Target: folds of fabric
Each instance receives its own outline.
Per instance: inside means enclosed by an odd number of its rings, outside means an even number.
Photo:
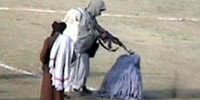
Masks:
[[[85,82],[85,78],[86,80],[89,76],[90,69],[89,56],[87,53],[82,53],[84,54],[77,54],[77,58],[74,65],[72,66],[74,73],[72,74],[72,78],[71,80],[72,84],[72,88],[76,89],[78,90],[86,84]]]
[[[96,95],[102,97],[110,98],[125,99],[129,99],[133,98],[142,99],[143,94],[142,93],[142,79],[140,69],[140,56],[136,54],[132,54],[134,55],[124,55],[120,56],[114,65],[111,69],[107,74],[103,81],[102,86],[100,90],[96,92]]]
[[[53,89],[53,88],[51,84],[51,74],[48,73],[50,72],[44,72],[43,75],[42,84],[41,91],[41,95],[40,100],[53,100],[53,91],[52,93]]]
[[[50,56],[50,60],[49,64],[50,72],[52,76],[52,85],[58,90],[63,90],[64,88],[68,88],[70,84],[69,80],[70,74],[70,66],[73,55],[74,49],[74,44],[73,40],[66,35],[64,35],[60,34],[56,40],[51,50]]]

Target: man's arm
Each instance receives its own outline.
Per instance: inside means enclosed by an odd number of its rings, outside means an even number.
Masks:
[[[105,42],[107,42],[107,41],[109,38],[107,34],[105,33],[107,32],[101,25],[100,26],[96,20],[95,21],[95,28],[98,32],[101,39]]]
[[[106,30],[97,23],[96,22],[96,27],[95,27],[101,35],[102,34],[106,31]]]

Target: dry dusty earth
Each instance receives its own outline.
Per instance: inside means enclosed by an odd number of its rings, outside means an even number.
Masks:
[[[131,15],[129,16],[103,16],[98,19],[100,24],[105,28],[118,37],[127,45],[127,47],[133,50],[141,56],[141,71],[143,76],[144,96],[145,99],[158,100],[200,100],[200,55],[200,11],[199,13],[200,5],[200,0],[140,0],[106,0],[107,10],[104,14],[119,15]],[[44,39],[51,34],[51,23],[55,20],[59,20],[63,18],[65,14],[59,11],[66,11],[71,8],[80,7],[86,7],[89,1],[89,0],[42,0],[0,0],[0,60],[1,64],[0,69],[0,100],[39,100],[40,93],[41,77],[33,77],[33,76],[10,70],[4,68],[2,64],[4,64],[33,73],[37,75],[41,75],[41,64],[39,60],[39,55]],[[91,87],[98,89],[100,86],[103,78],[117,58],[119,56],[125,53],[122,49],[114,53],[109,52],[100,48],[95,58],[91,60],[92,65],[91,68],[91,76],[87,84]],[[22,11],[18,9],[39,9],[54,10],[59,12],[52,13],[29,11]],[[81,97],[77,98],[72,98],[72,100],[101,100],[100,98],[86,97]],[[4,7],[13,8],[9,10],[2,9]],[[174,18],[179,18],[180,20],[172,19]]]

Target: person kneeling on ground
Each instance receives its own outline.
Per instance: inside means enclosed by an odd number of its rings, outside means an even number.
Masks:
[[[138,100],[138,99],[140,100],[143,98],[142,79],[141,73],[140,70],[140,56],[134,53],[135,54],[127,55],[123,55],[119,57],[113,66],[110,70],[105,77],[101,87],[99,90],[94,93],[95,96],[107,98],[118,99],[126,99],[131,100],[129,99]]]

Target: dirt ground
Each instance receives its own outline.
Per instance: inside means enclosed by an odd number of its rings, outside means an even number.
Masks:
[[[141,57],[141,70],[143,77],[144,95],[144,99],[149,100],[200,100],[200,61],[199,63],[200,57],[200,27],[199,29],[200,23],[200,1],[198,0],[148,0],[106,0],[107,10],[104,14],[119,15],[130,15],[134,17],[102,16],[98,18],[99,23],[106,29],[119,38],[129,48],[138,53]],[[63,13],[51,13],[28,11],[6,10],[0,10],[0,62],[15,68],[21,69],[33,73],[37,75],[41,75],[41,64],[39,60],[39,54],[45,38],[51,34],[51,23],[55,20],[59,20],[63,18],[65,14]],[[18,72],[6,69],[0,65],[0,100],[39,100],[40,94],[41,77],[35,77]],[[90,0],[81,0],[77,1],[69,0],[6,0],[0,0],[0,8],[5,7],[16,9],[17,8],[42,9],[60,11],[66,11],[72,8],[78,7],[85,8]],[[91,59],[91,76],[88,81],[87,85],[98,90],[105,75],[114,63],[118,57],[126,52],[122,49],[114,53],[106,51],[102,48],[100,48],[95,58]],[[89,97],[76,97],[71,100],[103,100],[99,98]],[[174,20],[170,18],[185,18],[181,20]],[[169,19],[160,19],[162,18],[167,18]]]

